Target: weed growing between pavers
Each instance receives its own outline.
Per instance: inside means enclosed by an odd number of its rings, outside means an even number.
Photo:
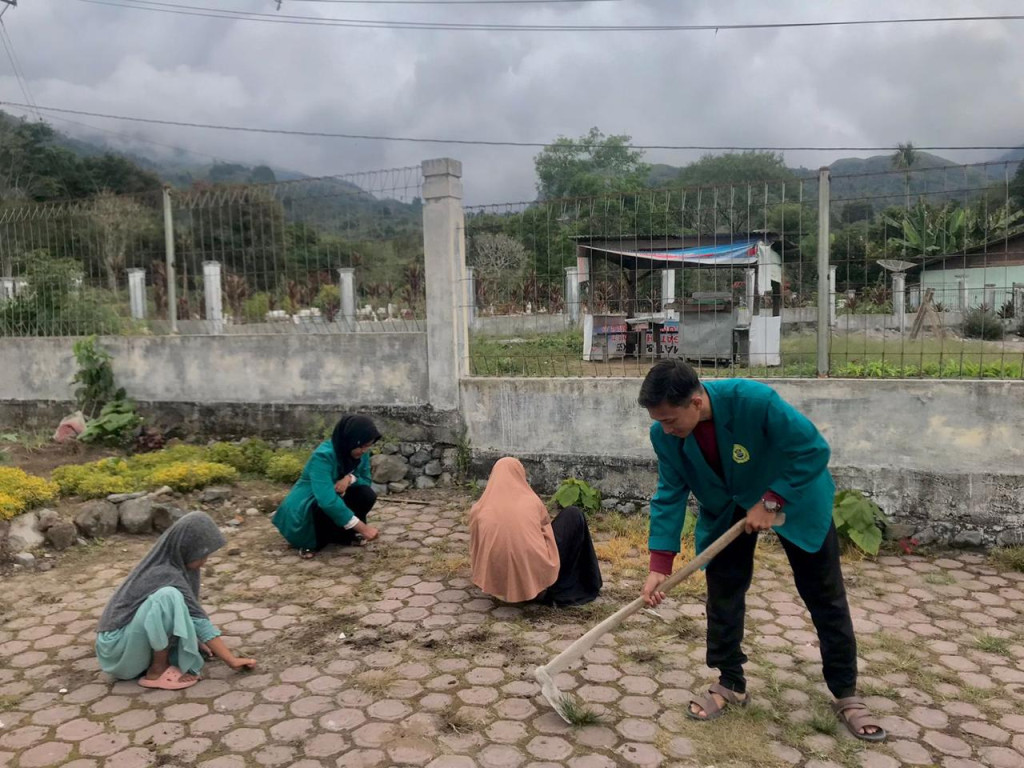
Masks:
[[[1017,572],[1024,573],[1024,546],[1016,546],[997,549],[992,552],[990,556],[991,561],[999,567]]]
[[[981,635],[974,640],[974,647],[985,652],[1001,655],[1012,658],[1011,646],[1013,645],[1013,639],[1011,638],[989,635]]]
[[[599,714],[594,710],[579,700],[576,696],[569,694],[564,694],[561,699],[560,702],[562,712],[571,725],[575,727],[582,727],[600,724],[602,720]]]

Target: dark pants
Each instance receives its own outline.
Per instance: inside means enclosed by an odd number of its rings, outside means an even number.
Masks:
[[[578,507],[572,506],[562,510],[551,524],[559,554],[560,566],[556,581],[536,599],[540,602],[561,607],[587,604],[597,598],[602,586],[602,577],[584,512]]]
[[[838,535],[833,524],[818,552],[808,553],[780,536],[780,540],[792,568],[798,593],[808,608],[819,638],[825,682],[836,699],[854,695],[857,677],[856,642],[841,571]],[[743,694],[746,686],[742,665],[748,660],[741,649],[744,627],[745,597],[752,578],[756,533],[742,535],[711,561],[706,571],[708,592],[707,607],[707,665],[720,670],[720,685]],[[733,521],[741,519],[746,513],[740,509]]]
[[[354,530],[347,530],[339,526],[314,502],[312,511],[316,538],[317,542],[316,549],[320,550],[329,544],[341,544],[348,545],[356,543],[358,539]],[[345,504],[359,520],[365,523],[377,497],[375,492],[369,485],[351,485],[342,498]]]

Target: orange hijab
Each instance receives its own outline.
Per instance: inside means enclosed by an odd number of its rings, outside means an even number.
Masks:
[[[483,495],[471,509],[469,518],[472,582],[483,591],[505,602],[516,603],[532,599],[556,581],[560,564],[558,552],[548,512],[541,500],[528,485],[524,466],[515,458],[505,457],[495,463]]]

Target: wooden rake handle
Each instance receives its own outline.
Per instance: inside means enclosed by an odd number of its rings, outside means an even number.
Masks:
[[[553,676],[563,671],[582,657],[603,635],[616,628],[625,620],[646,606],[642,595],[591,629],[542,668],[548,675]],[[698,569],[702,568],[744,532],[746,519],[740,520],[702,552],[691,560],[682,568],[670,576],[663,582],[659,591],[667,592],[676,587]],[[782,526],[785,521],[785,515],[779,512],[772,527]]]

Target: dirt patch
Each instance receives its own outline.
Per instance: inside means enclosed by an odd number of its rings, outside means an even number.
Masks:
[[[31,474],[48,477],[55,468],[68,464],[82,464],[121,454],[115,450],[100,446],[89,445],[72,441],[68,443],[60,444],[49,442],[42,442],[37,444],[17,443],[0,443],[0,450],[3,454],[3,465],[19,468]]]

